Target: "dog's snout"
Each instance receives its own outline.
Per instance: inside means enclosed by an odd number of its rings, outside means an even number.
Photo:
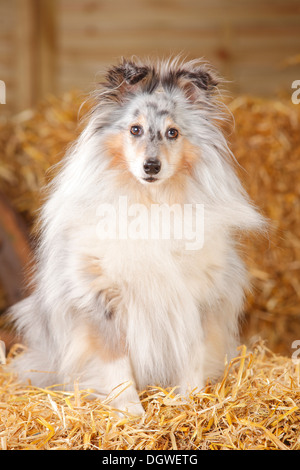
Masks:
[[[150,158],[144,161],[144,170],[146,174],[151,175],[155,175],[159,173],[161,168],[161,163],[158,159],[154,158]]]

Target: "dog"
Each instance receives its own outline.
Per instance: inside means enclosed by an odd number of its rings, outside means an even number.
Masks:
[[[77,382],[81,388],[90,390],[100,399],[112,397],[111,405],[119,410],[137,415],[144,413],[138,394],[150,385],[174,386],[182,396],[202,389],[208,379],[217,380],[223,370],[225,362],[236,356],[239,339],[239,325],[249,281],[246,269],[239,253],[237,234],[262,229],[263,218],[250,200],[237,177],[231,152],[223,128],[227,114],[220,95],[220,80],[210,65],[200,60],[185,61],[178,58],[154,62],[135,59],[124,59],[107,71],[105,80],[93,95],[95,103],[82,133],[66,154],[61,169],[50,185],[49,196],[40,213],[40,232],[31,294],[12,308],[10,313],[27,349],[12,362],[20,378],[42,387],[58,384],[68,387]],[[127,207],[172,207],[203,207],[203,216],[198,227],[203,232],[202,242],[187,248],[186,239],[174,236],[174,227],[169,237],[105,237],[99,228],[103,206],[123,222],[125,214],[120,214],[120,198],[126,199]],[[113,218],[105,220],[112,225]]]

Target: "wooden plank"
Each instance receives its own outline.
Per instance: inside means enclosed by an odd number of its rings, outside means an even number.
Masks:
[[[246,2],[239,0],[229,1],[219,0],[214,2],[207,0],[195,1],[189,0],[181,1],[163,0],[155,3],[141,0],[132,0],[128,3],[121,0],[98,2],[77,2],[61,0],[60,5],[61,21],[65,21],[64,25],[68,28],[73,25],[80,29],[84,23],[99,28],[112,28],[117,29],[125,26],[129,29],[138,25],[143,28],[153,25],[159,26],[180,27],[181,24],[192,27],[202,27],[208,24],[222,25],[225,21],[233,24],[246,22],[259,23],[271,23],[281,21],[289,21],[300,15],[300,7],[299,2],[268,2],[264,1],[256,2]]]
[[[16,44],[15,51],[15,68],[14,73],[18,80],[16,94],[17,94],[18,110],[21,110],[34,105],[35,101],[35,87],[36,83],[35,76],[35,32],[34,9],[34,0],[13,0],[15,4],[16,23],[15,40]]]
[[[56,41],[56,0],[12,0],[15,2],[17,19],[17,25],[15,33],[16,37],[16,60],[15,75],[19,77],[18,84],[18,96],[19,110],[35,106],[37,102],[49,92],[54,93],[56,92]]]
[[[49,93],[55,94],[57,92],[56,85],[57,63],[57,32],[56,28],[57,20],[57,4],[56,0],[35,0],[35,11],[34,11],[36,27],[36,72],[37,76],[36,91],[36,100],[40,100],[44,96]]]
[[[15,87],[11,85],[15,78],[14,69],[15,64],[14,61],[15,57],[14,50],[15,13],[14,4],[14,0],[11,2],[1,2],[0,5],[0,80],[4,80],[6,87],[6,105],[0,105],[0,117],[2,121],[11,111],[14,107],[15,101],[14,92],[15,94]]]

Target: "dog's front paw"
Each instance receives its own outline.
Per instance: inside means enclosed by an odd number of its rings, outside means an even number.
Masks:
[[[135,416],[142,416],[146,413],[141,403],[137,392],[133,384],[129,383],[129,386],[123,383],[122,386],[118,387],[114,390],[115,393],[109,403],[114,409],[116,409],[119,414],[129,414]]]
[[[137,417],[142,417],[145,413],[145,411],[140,401],[128,402],[123,400],[115,399],[110,404],[110,405],[117,413],[120,417],[123,417],[127,415],[131,415]]]
[[[134,416],[143,416],[145,413],[145,411],[143,407],[140,402],[135,402],[131,403],[128,403],[123,405],[120,411],[121,411],[125,414],[127,414],[127,413]]]

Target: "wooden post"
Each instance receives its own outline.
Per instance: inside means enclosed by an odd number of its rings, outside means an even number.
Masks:
[[[18,107],[17,111],[32,107],[48,93],[55,93],[56,89],[56,12],[57,3],[56,0],[15,0],[17,7],[17,50],[16,65],[17,69]]]
[[[35,0],[36,28],[37,61],[37,98],[38,100],[42,98],[48,93],[56,93],[56,66],[57,52],[56,41],[57,37],[56,24],[56,18],[57,4],[56,0]]]
[[[16,72],[15,76],[17,81],[16,85],[17,91],[17,107],[16,111],[20,111],[34,105],[35,101],[35,82],[34,78],[36,69],[36,44],[35,21],[34,6],[35,0],[15,0],[17,9],[16,28]]]

